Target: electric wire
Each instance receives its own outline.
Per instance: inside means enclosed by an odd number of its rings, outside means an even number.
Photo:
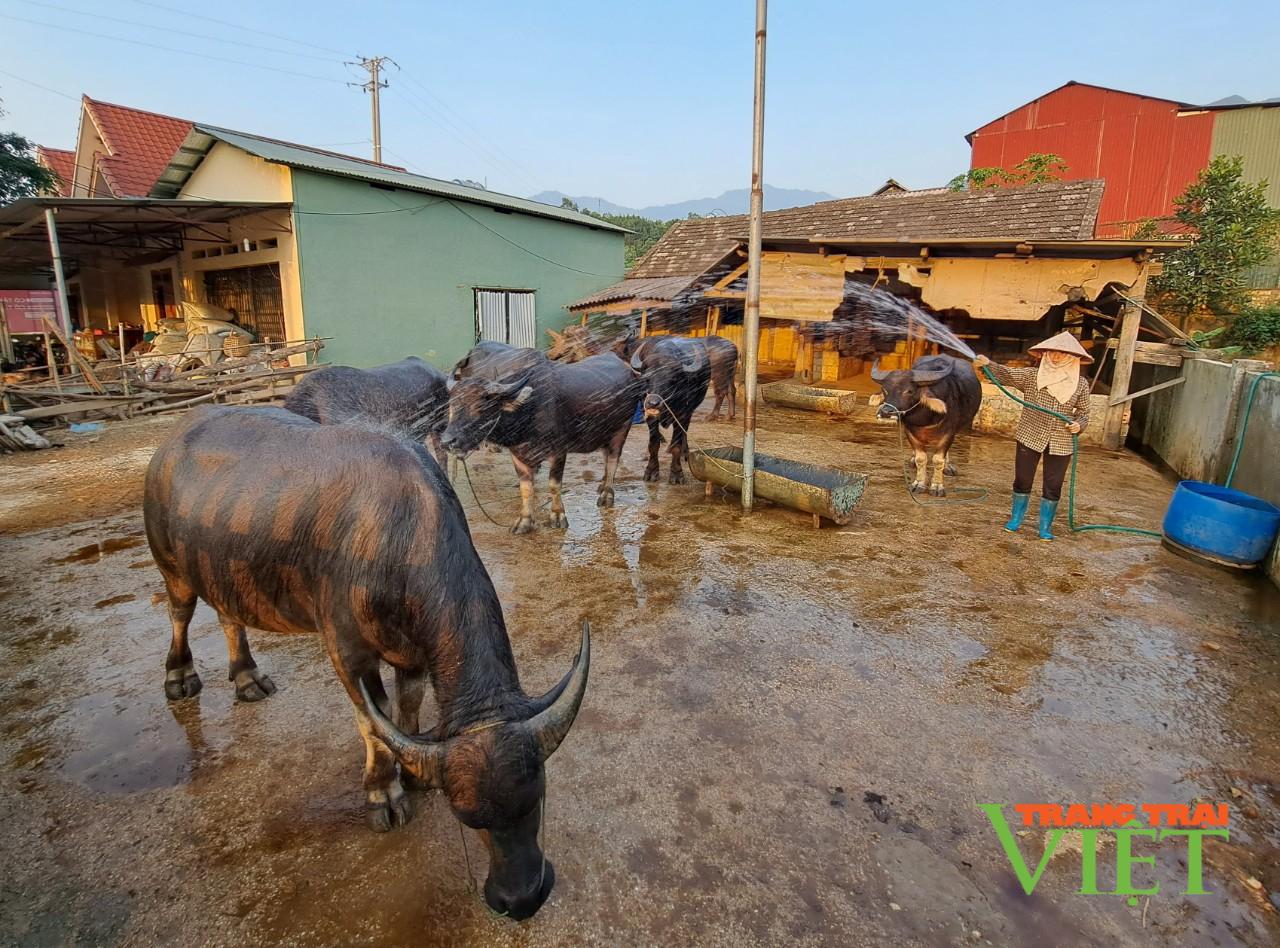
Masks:
[[[150,0],[132,0],[132,2],[145,6],[166,11],[174,14],[193,18],[291,43],[342,56],[350,55],[339,50],[296,39],[292,37],[270,32],[201,14],[194,13]]]
[[[32,25],[46,27],[64,33],[73,33],[130,44],[185,56],[189,56],[292,76],[327,82],[343,84],[344,80],[291,70],[259,63],[250,62],[138,40],[36,20],[0,12],[0,18]]]
[[[120,24],[195,38],[207,42],[215,42],[243,47],[249,49],[305,58],[332,63],[333,57],[263,45],[230,38],[226,38],[135,20],[107,15],[45,2],[41,0],[16,0],[18,2],[37,7]]]

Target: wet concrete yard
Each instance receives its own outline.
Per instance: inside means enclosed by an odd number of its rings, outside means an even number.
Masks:
[[[420,795],[414,822],[386,836],[365,829],[360,776],[363,752],[349,704],[316,638],[250,634],[256,656],[280,691],[257,705],[234,703],[221,627],[203,605],[192,626],[192,646],[206,686],[198,698],[171,705],[162,690],[169,629],[138,509],[146,460],[168,425],[113,425],[100,442],[0,461],[4,565],[0,584],[0,943],[31,945],[831,944],[836,945],[1272,945],[1280,936],[1280,596],[1271,585],[1181,559],[1144,538],[1087,534],[1050,544],[1002,533],[1014,445],[1007,439],[964,438],[954,452],[963,485],[991,488],[987,501],[918,506],[907,496],[893,427],[768,409],[761,418],[760,451],[872,474],[867,494],[849,527],[814,531],[807,516],[772,507],[743,520],[732,496],[703,497],[702,485],[643,484],[643,428],[631,433],[612,511],[594,507],[598,457],[571,457],[566,474],[569,531],[509,536],[519,500],[508,458],[480,451],[470,462],[477,495],[502,528],[489,524],[462,483],[475,541],[502,597],[523,682],[533,693],[547,689],[572,661],[581,616],[593,622],[593,668],[583,713],[548,767],[546,847],[559,879],[549,903],[528,923],[494,919],[468,890],[458,825],[440,799]],[[1182,896],[1186,847],[1135,843],[1157,865],[1136,867],[1135,880],[1163,891],[1130,907],[1122,896],[1079,896],[1081,855],[1064,839],[1032,897],[1023,895],[979,803],[1172,802],[1227,801],[1232,809],[1230,841],[1206,844],[1206,896]],[[1158,526],[1173,482],[1134,455],[1088,452],[1082,472],[1082,520]],[[693,439],[707,446],[734,441],[734,427],[695,420]],[[1017,839],[1033,869],[1046,835],[1036,828]],[[1114,879],[1114,845],[1101,847],[1099,877],[1105,889]],[[477,881],[484,877],[484,847],[468,836]]]

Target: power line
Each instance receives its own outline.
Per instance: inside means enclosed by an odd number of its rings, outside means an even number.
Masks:
[[[369,80],[359,83],[346,83],[351,86],[357,86],[371,95],[372,141],[373,161],[380,163],[382,159],[380,89],[388,87],[388,82],[380,78],[380,72],[384,64],[389,62],[395,64],[394,60],[384,56],[360,57],[358,63],[344,62],[347,66],[358,65],[368,71]]]
[[[149,23],[101,14],[34,0],[17,0],[19,2],[38,7],[66,12],[82,17],[86,17],[190,37],[194,37],[201,40],[228,44],[285,55],[302,57],[332,63],[333,57],[261,45],[234,39],[224,38]]]
[[[215,56],[209,54],[101,33],[0,13],[0,18],[49,28],[63,32],[76,33],[102,39],[106,39],[173,53],[258,69],[320,81],[342,83],[343,80],[295,71],[272,66]]]
[[[43,90],[50,93],[75,101],[79,102],[79,97],[49,87],[29,79],[23,76],[11,73],[4,70],[0,70],[0,74]]]
[[[584,270],[564,264],[542,255],[524,246],[500,233],[469,213],[452,200],[447,200],[450,205],[475,223],[507,243],[528,254],[543,261],[566,270],[587,275],[602,277],[614,277],[614,274],[599,273]]]
[[[447,115],[452,114],[465,126],[473,131],[478,138],[492,148],[494,152],[504,159],[514,168],[524,173],[522,166],[496,143],[488,138],[483,131],[473,124],[462,114],[452,107],[423,83],[415,78],[412,74],[404,73],[404,78],[432,100],[437,103],[442,112]],[[532,183],[526,177],[526,183]]]
[[[152,0],[132,0],[141,5],[163,10],[175,14],[189,17],[244,31],[342,56],[351,55],[342,51],[295,39],[291,37],[254,28],[172,7]]]

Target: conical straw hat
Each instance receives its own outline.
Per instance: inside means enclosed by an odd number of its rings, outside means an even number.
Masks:
[[[1082,346],[1078,340],[1068,331],[1064,331],[1031,347],[1029,351],[1033,353],[1048,351],[1061,351],[1078,357],[1085,363],[1093,363],[1093,359]]]

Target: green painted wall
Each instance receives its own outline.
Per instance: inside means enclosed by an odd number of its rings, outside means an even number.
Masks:
[[[444,369],[456,362],[475,342],[474,288],[534,290],[539,340],[547,345],[546,328],[561,329],[570,319],[563,306],[623,279],[623,234],[401,190],[385,190],[357,180],[294,169],[294,224],[299,251],[305,334],[333,337],[322,353],[323,361],[369,367],[415,354]]]

